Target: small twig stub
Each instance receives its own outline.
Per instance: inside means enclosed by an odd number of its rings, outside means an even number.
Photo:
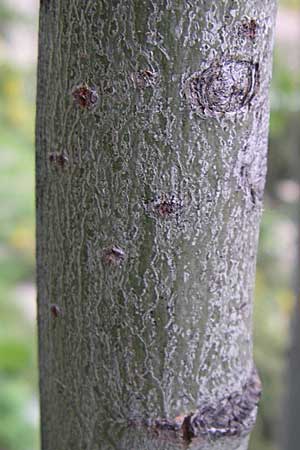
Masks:
[[[122,264],[125,259],[125,254],[124,250],[119,247],[115,246],[110,246],[112,247],[105,248],[103,251],[103,260],[106,265],[113,266],[118,266]]]
[[[72,90],[72,94],[74,101],[74,103],[78,105],[83,109],[87,109],[89,110],[94,108],[98,102],[99,97],[97,92],[95,88],[89,86],[85,83],[82,84],[77,86]]]
[[[64,167],[67,162],[68,162],[68,158],[65,153],[61,152],[51,152],[49,155],[49,162],[59,166]]]
[[[55,304],[51,304],[50,307],[50,311],[52,315],[53,318],[58,318],[61,314],[61,310],[59,306]]]

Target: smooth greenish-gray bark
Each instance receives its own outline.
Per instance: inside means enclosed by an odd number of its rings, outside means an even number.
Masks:
[[[41,0],[36,141],[37,145],[37,261],[42,450],[151,450],[200,449],[245,450],[254,419],[261,387],[252,362],[252,300],[258,232],[265,178],[269,111],[268,100],[275,12],[275,0],[208,1],[204,0],[127,0],[121,1]]]

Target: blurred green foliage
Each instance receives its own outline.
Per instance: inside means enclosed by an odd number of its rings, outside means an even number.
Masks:
[[[14,10],[16,9],[11,8],[9,4],[5,2],[1,2],[0,5],[0,36],[5,38],[5,32],[6,28],[16,21],[18,15],[17,11]]]
[[[289,250],[290,242],[282,243],[280,236],[291,231],[291,218],[287,216],[278,208],[271,208],[268,204],[264,213],[261,228],[256,280],[254,320],[254,356],[263,384],[263,395],[260,405],[258,419],[254,432],[252,433],[250,450],[279,450],[281,411],[281,405],[284,387],[282,381],[289,319],[293,306],[294,296],[290,285],[289,272],[283,269],[287,264],[284,257],[284,252]],[[281,242],[281,247],[275,243]]]
[[[34,116],[35,68],[20,68],[7,61],[0,61],[0,191],[1,213],[0,240],[0,450],[38,450],[38,445],[36,335],[34,316],[34,218]],[[298,167],[296,163],[295,142],[298,127],[293,105],[295,92],[299,92],[299,73],[290,71],[282,62],[279,50],[274,57],[274,74],[272,88],[272,111],[270,127],[270,161],[264,213],[262,221],[256,281],[254,329],[255,339],[255,357],[264,385],[264,392],[257,425],[251,439],[251,450],[279,450],[277,430],[280,419],[280,404],[283,392],[282,378],[288,326],[293,304],[293,292],[291,286],[290,263],[286,256],[291,252],[292,240],[282,246],[282,236],[290,234],[296,222],[295,203],[286,204],[276,192],[279,181],[296,178]],[[5,39],[7,28],[25,19],[5,3],[0,5],[0,42]],[[299,7],[298,0],[286,0],[281,3],[288,7]]]
[[[30,419],[30,404],[37,404],[37,374],[35,324],[24,311],[30,307],[26,304],[28,296],[23,296],[22,292],[28,286],[33,286],[34,280],[34,177],[33,173],[34,161],[32,133],[30,137],[29,129],[33,127],[33,114],[29,123],[30,112],[24,100],[24,113],[16,118],[11,113],[2,119],[0,130],[0,175],[1,179],[0,190],[1,212],[0,243],[0,448],[4,450],[32,450],[38,448],[38,436],[37,421],[34,417]],[[1,105],[9,100],[9,95],[5,92],[5,100],[2,104],[3,92],[1,89],[0,97]],[[10,69],[15,77],[22,77],[21,73],[14,72]],[[16,121],[20,124],[19,128],[15,128]],[[9,101],[14,102],[12,94]]]
[[[289,9],[292,9],[299,10],[299,0],[279,0],[279,5]]]
[[[1,214],[0,239],[0,450],[35,450],[39,449],[38,436],[37,357],[35,323],[33,310],[34,300],[34,151],[33,145],[34,113],[35,68],[24,68],[15,66],[12,62],[0,59],[0,192]],[[0,3],[0,46],[6,44],[6,34],[9,27],[16,26],[25,19],[6,3]]]

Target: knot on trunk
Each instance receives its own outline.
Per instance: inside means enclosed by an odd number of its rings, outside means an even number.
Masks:
[[[231,113],[236,112],[250,103],[257,90],[258,84],[258,65],[246,60],[241,60],[227,59],[222,61],[213,62],[210,67],[202,72],[197,72],[188,79],[186,87],[186,95],[190,102],[193,109],[198,110],[204,114],[209,116],[213,116],[217,113]]]
[[[220,401],[216,404],[205,404],[197,411],[185,417],[182,426],[183,438],[190,442],[192,438],[204,436],[218,437],[227,436],[239,436],[248,434],[251,430],[255,422],[256,418],[257,406],[259,402],[261,394],[261,383],[256,368],[254,368],[249,378],[240,392],[234,392]]]
[[[261,395],[261,383],[256,368],[254,367],[248,379],[240,391],[234,392],[214,403],[206,403],[202,405],[194,412],[187,415],[178,416],[174,419],[158,419],[143,422],[149,430],[154,430],[161,439],[167,438],[176,441],[183,441],[188,444],[195,439],[203,443],[209,440],[228,437],[234,437],[238,438],[243,437],[250,433],[255,423],[258,403]]]

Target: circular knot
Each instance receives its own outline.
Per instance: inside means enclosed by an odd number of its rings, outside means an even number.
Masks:
[[[238,60],[228,59],[221,61],[212,63],[210,67],[202,72],[197,72],[190,77],[187,83],[187,94],[193,108],[198,110],[207,115],[214,115],[214,113],[227,113],[236,112],[248,104],[257,92],[258,82],[258,64],[243,60]]]

